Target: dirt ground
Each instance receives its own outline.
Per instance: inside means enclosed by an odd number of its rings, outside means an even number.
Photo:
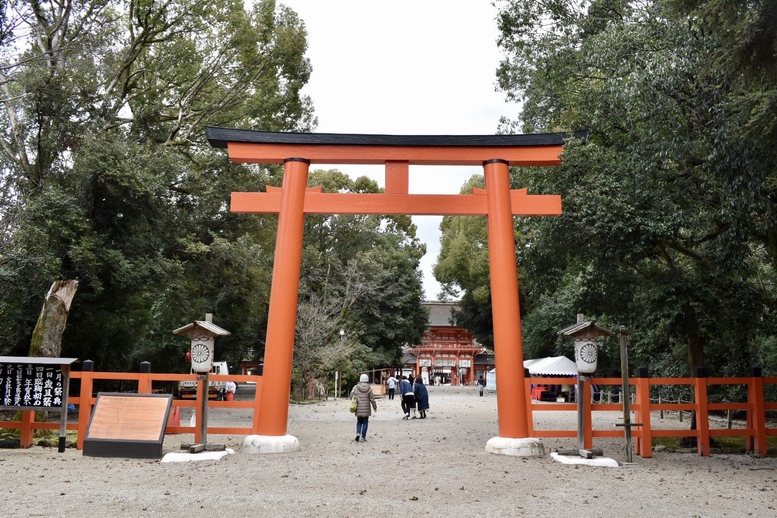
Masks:
[[[614,468],[559,464],[550,457],[518,458],[485,452],[486,441],[498,434],[496,398],[493,394],[480,398],[473,387],[429,387],[431,408],[427,420],[402,420],[399,400],[379,399],[377,414],[370,419],[367,443],[355,442],[355,418],[348,411],[348,400],[331,400],[290,407],[288,433],[299,439],[301,448],[290,454],[251,455],[239,453],[243,436],[208,435],[208,442],[224,444],[236,452],[219,460],[172,463],[137,459],[86,457],[72,447],[60,454],[55,448],[34,447],[26,450],[0,450],[0,514],[5,517],[56,516],[103,517],[264,517],[381,517],[388,516],[571,517],[655,516],[668,517],[777,517],[777,458],[758,459],[743,455],[717,455],[702,458],[695,454],[656,452],[650,460],[634,456],[634,463],[625,464],[624,440],[596,440],[594,445],[622,465]],[[209,416],[210,426],[249,426],[251,415],[247,410],[213,409]],[[535,427],[576,429],[575,412],[542,412],[535,417]],[[164,441],[164,452],[178,452],[181,444],[194,441],[192,435],[168,435]],[[576,447],[576,439],[542,439],[546,451]],[[688,424],[654,417],[655,427],[682,427]],[[246,397],[252,387],[239,386],[238,397]],[[614,421],[597,423],[596,428],[614,427]],[[181,419],[188,419],[191,411],[185,410]]]

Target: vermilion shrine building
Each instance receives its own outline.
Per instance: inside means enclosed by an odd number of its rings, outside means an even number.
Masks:
[[[415,376],[421,375],[433,384],[438,376],[442,383],[448,382],[454,385],[472,384],[476,378],[475,373],[476,356],[485,352],[484,348],[475,342],[473,335],[463,327],[454,326],[452,313],[456,307],[456,303],[438,302],[424,302],[423,306],[427,308],[429,312],[428,326],[421,343],[405,350],[411,357],[406,356]]]
[[[421,304],[429,311],[428,325],[420,344],[404,349],[402,363],[394,374],[411,374],[415,376],[428,374],[429,383],[434,383],[437,375],[441,384],[464,385],[472,385],[479,376],[485,377],[487,372],[495,367],[494,354],[488,354],[485,348],[478,344],[472,334],[464,328],[453,324],[453,312],[457,307],[456,303],[433,301],[426,301]],[[240,374],[248,374],[257,370],[261,371],[263,364],[253,359],[253,351],[246,351],[246,356],[240,363]],[[390,369],[382,371],[387,376]],[[379,380],[385,382],[385,376]]]

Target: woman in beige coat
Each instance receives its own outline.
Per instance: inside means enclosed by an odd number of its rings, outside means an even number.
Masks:
[[[357,408],[355,414],[357,418],[356,436],[354,441],[358,442],[361,438],[361,442],[366,442],[366,436],[369,418],[373,411],[377,413],[377,406],[372,388],[371,388],[367,374],[361,374],[359,383],[352,389],[350,397],[356,396],[357,400]]]

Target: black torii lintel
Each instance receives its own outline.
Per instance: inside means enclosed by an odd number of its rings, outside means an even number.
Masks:
[[[520,134],[512,135],[399,135],[277,132],[207,126],[205,130],[206,137],[211,145],[216,148],[227,148],[227,142],[268,144],[317,145],[415,146],[482,147],[562,146],[566,140],[572,138],[587,140],[588,130],[563,133]]]

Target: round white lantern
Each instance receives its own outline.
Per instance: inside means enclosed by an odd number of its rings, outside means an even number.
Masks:
[[[595,337],[592,336],[588,337],[575,337],[575,358],[577,371],[581,374],[591,374],[595,372],[597,368],[598,348]]]

